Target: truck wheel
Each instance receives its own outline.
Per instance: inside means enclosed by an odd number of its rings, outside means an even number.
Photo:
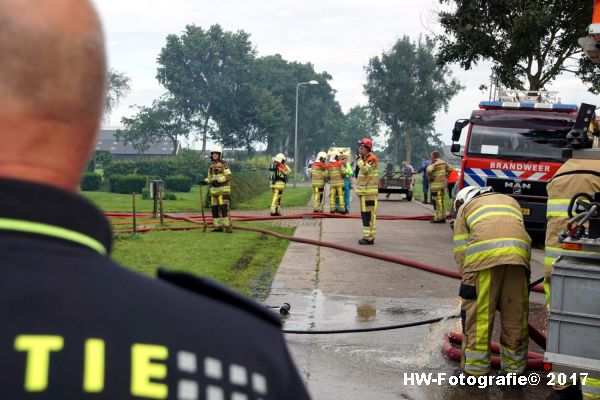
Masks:
[[[408,201],[412,201],[413,194],[412,191],[409,190],[406,195],[407,202]]]

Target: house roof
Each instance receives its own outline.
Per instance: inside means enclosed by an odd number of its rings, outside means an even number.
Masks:
[[[166,138],[158,141],[150,145],[149,149],[143,153],[139,153],[131,144],[124,144],[116,140],[115,135],[118,129],[101,129],[96,145],[96,150],[101,150],[108,151],[114,155],[136,155],[140,154],[147,155],[170,155],[174,153],[173,144],[171,140]],[[177,154],[180,150],[181,145],[178,141],[177,146]]]

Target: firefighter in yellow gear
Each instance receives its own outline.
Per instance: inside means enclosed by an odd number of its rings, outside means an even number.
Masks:
[[[270,169],[271,177],[271,183],[270,187],[272,191],[271,209],[270,210],[271,216],[280,216],[280,206],[282,194],[286,186],[291,169],[285,164],[285,155],[279,152],[275,157],[272,165]]]
[[[324,194],[325,182],[327,175],[326,167],[327,153],[322,151],[317,154],[317,159],[312,165],[309,171],[309,177],[310,177],[313,190],[313,212],[323,212],[323,198]]]
[[[211,209],[213,220],[213,232],[222,232],[223,230],[228,233],[232,233],[231,223],[229,217],[230,185],[232,174],[227,163],[222,160],[222,150],[221,146],[215,146],[210,150],[211,162],[209,166],[207,178],[202,183],[210,185],[209,194],[210,192]]]
[[[346,210],[344,198],[344,179],[346,175],[346,170],[344,164],[339,160],[339,156],[333,153],[330,156],[330,160],[326,166],[328,181],[329,179],[330,197],[330,213],[335,213],[346,214]],[[336,204],[339,204],[339,209]]]
[[[445,191],[447,184],[447,177],[452,169],[450,165],[440,158],[440,155],[438,151],[433,151],[431,155],[432,164],[427,167],[426,171],[428,176],[432,201],[434,205],[435,214],[432,223],[446,223],[446,213],[444,199],[445,201]]]
[[[373,144],[372,140],[368,138],[364,138],[358,141],[357,167],[356,194],[359,196],[363,229],[363,237],[359,240],[359,244],[364,245],[370,245],[374,244],[376,228],[376,213],[378,194],[378,158],[371,152]]]
[[[501,373],[521,375],[525,372],[527,359],[528,337],[529,290],[531,239],[525,229],[521,209],[517,201],[507,195],[494,193],[491,187],[479,187],[469,186],[461,190],[457,195],[454,206],[458,210],[454,225],[454,256],[462,276],[459,294],[462,299],[461,314],[463,333],[461,369],[468,375],[485,375],[490,373],[490,342],[496,310],[501,312]]]
[[[547,223],[545,244],[544,275],[544,287],[546,298],[546,306],[550,311],[551,285],[551,277],[553,270],[553,264],[559,256],[574,254],[580,257],[600,259],[600,253],[594,252],[586,252],[562,249],[561,245],[558,240],[558,236],[566,229],[568,220],[568,207],[572,197],[580,193],[586,193],[593,196],[595,192],[600,192],[600,160],[586,159],[568,159],[559,169],[547,186],[548,199],[547,206]],[[600,399],[600,377],[594,377],[588,376],[586,380],[581,382],[581,389],[584,399]],[[578,387],[566,385],[555,385],[554,389],[558,398],[569,398],[579,391]]]

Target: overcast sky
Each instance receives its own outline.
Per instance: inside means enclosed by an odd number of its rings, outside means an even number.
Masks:
[[[164,91],[155,79],[157,65],[156,59],[169,33],[180,34],[188,23],[206,28],[217,23],[227,30],[243,30],[249,33],[259,56],[279,53],[289,61],[312,62],[317,72],[326,71],[334,77],[330,84],[337,92],[336,97],[345,112],[353,106],[368,104],[363,92],[363,85],[366,79],[364,69],[370,58],[390,49],[397,39],[406,34],[416,40],[420,34],[443,33],[433,17],[438,6],[438,0],[168,0],[94,0],[104,24],[110,67],[125,73],[132,79],[132,90],[110,117],[109,125],[118,125],[121,117],[132,113],[130,105],[148,105]],[[468,117],[480,100],[487,99],[487,95],[478,90],[479,84],[488,83],[490,73],[489,64],[482,64],[470,71],[463,71],[457,66],[452,66],[453,73],[466,88],[451,102],[448,113],[440,112],[436,117],[436,130],[443,134],[444,141],[450,142],[451,130],[456,119]],[[560,76],[548,89],[560,91],[563,103],[597,102],[597,97],[587,93],[587,89],[575,76]]]

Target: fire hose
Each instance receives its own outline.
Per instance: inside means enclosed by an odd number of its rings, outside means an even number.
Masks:
[[[238,230],[252,231],[285,240],[331,248],[355,254],[399,264],[458,279],[462,278],[460,273],[398,257],[359,249],[333,243],[310,239],[288,236],[264,229],[237,225],[233,227]],[[440,317],[429,320],[413,322],[399,325],[369,328],[319,331],[299,331],[289,330],[284,333],[307,334],[326,334],[364,332],[398,329],[413,326],[423,325],[438,322],[446,318],[451,318],[456,316]],[[303,213],[284,216],[231,216],[232,220],[242,222],[283,219],[328,218],[360,218],[360,216],[317,213]],[[446,334],[444,341],[443,350],[447,357],[454,360],[460,360],[461,351],[453,347],[450,342],[450,336],[457,340],[457,334]],[[546,344],[546,337],[529,323],[529,333],[532,340],[545,350]],[[139,228],[137,232],[146,232],[154,229],[163,230],[181,230],[198,229],[202,226],[194,226],[172,227],[161,227],[157,228],[151,227]],[[432,216],[398,217],[377,216],[382,220],[430,220]],[[537,355],[528,360],[528,368],[539,370],[542,366],[541,355],[533,353]],[[170,214],[164,214],[167,218],[198,224],[200,222],[189,216],[182,216]],[[530,288],[531,291],[543,293],[543,288],[537,280]],[[126,213],[111,213],[106,215],[118,218],[127,218]],[[499,365],[500,361],[498,357],[492,357],[492,365]],[[207,223],[211,222],[212,218],[207,217]],[[123,233],[128,230],[119,230]]]

